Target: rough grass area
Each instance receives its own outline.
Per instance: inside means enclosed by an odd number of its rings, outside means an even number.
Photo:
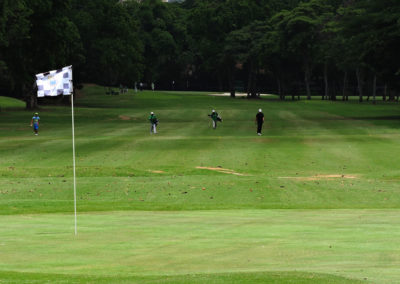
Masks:
[[[0,278],[7,282],[27,281],[31,278],[62,282],[107,282],[115,276],[119,282],[178,283],[255,283],[260,282],[280,283],[346,283],[343,278],[376,283],[394,283],[400,281],[398,249],[396,245],[399,241],[400,177],[398,166],[400,162],[400,109],[398,104],[379,102],[376,106],[371,103],[314,101],[280,101],[271,96],[258,100],[210,96],[206,93],[176,92],[140,92],[109,96],[103,86],[85,86],[76,101],[75,125],[77,162],[78,236],[73,236],[73,214],[71,111],[69,106],[43,106],[38,110],[41,118],[39,136],[34,136],[29,124],[33,113],[22,109],[6,108],[0,112],[0,270]],[[262,137],[257,136],[254,118],[259,108],[263,109],[266,119]],[[150,135],[149,112],[154,110],[160,122],[157,135]],[[215,108],[223,118],[216,131],[212,129],[208,115]]]

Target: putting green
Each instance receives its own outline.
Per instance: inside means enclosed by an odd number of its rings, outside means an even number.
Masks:
[[[397,245],[400,240],[400,222],[398,210],[222,210],[218,211],[143,212],[116,212],[79,214],[79,232],[77,236],[73,236],[73,215],[60,214],[20,215],[1,216],[2,232],[0,239],[2,258],[7,261],[1,263],[0,270],[42,273],[50,271],[59,274],[108,276],[112,275],[135,276],[206,274],[291,271],[328,274],[383,283],[399,277],[400,251]]]

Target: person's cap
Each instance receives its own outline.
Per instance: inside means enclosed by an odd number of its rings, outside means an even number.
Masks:
[[[259,112],[262,112],[262,109],[259,109]]]
[[[38,115],[37,111],[36,113],[35,111],[34,115]]]
[[[215,112],[215,110],[212,110],[212,112]]]
[[[152,114],[154,114],[154,112],[149,113]]]

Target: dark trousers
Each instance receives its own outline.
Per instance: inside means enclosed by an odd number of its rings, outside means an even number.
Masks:
[[[261,133],[263,123],[262,122],[258,122],[257,125],[257,133]]]

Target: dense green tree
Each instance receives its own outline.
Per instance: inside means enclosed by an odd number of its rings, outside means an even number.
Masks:
[[[5,0],[3,5],[1,25],[3,37],[2,52],[3,64],[7,69],[6,75],[9,79],[9,89],[14,96],[26,99],[28,109],[36,107],[36,96],[33,88],[35,80],[34,74],[58,68],[64,65],[71,64],[82,61],[79,31],[67,16],[70,5],[69,1],[44,0],[30,1],[17,0],[13,1]]]
[[[146,83],[157,82],[158,87],[169,88],[174,80],[177,88],[229,90],[234,97],[236,81],[243,84],[250,97],[256,97],[262,89],[279,94],[282,99],[290,95],[294,98],[304,93],[310,98],[312,94],[321,94],[323,99],[335,99],[339,93],[346,99],[348,95],[357,92],[362,102],[364,96],[372,96],[374,101],[378,94],[393,100],[399,93],[400,60],[398,50],[400,43],[400,2],[395,0],[303,0],[187,0],[180,3],[165,3],[160,0],[135,1],[101,0],[0,0],[0,90],[4,93],[26,99],[28,107],[34,107],[36,103],[33,90],[35,74],[67,65],[73,65],[75,84],[84,81],[107,85],[131,85],[139,80]]]
[[[365,82],[369,73],[372,78],[372,88],[374,99],[376,92],[376,84],[377,78],[385,84],[389,84],[391,88],[398,89],[398,76],[397,72],[399,67],[400,58],[397,50],[400,45],[399,18],[400,18],[400,3],[397,1],[386,0],[380,1],[371,1],[364,0],[356,2],[349,3],[342,9],[341,30],[347,44],[351,46],[351,51],[347,53],[346,59],[354,64],[352,67],[356,70],[358,90],[361,102],[365,91]],[[389,92],[390,99],[393,99],[393,92]]]
[[[197,66],[198,73],[207,75],[202,79],[210,81],[217,79],[217,83],[220,90],[228,88],[234,96],[235,66],[241,62],[236,62],[238,56],[228,53],[231,48],[235,48],[238,46],[228,38],[231,32],[238,31],[247,26],[254,21],[259,20],[263,20],[272,15],[273,10],[270,6],[272,1],[256,1],[228,0],[222,1],[209,0],[205,1],[190,1],[190,8],[188,19],[188,34],[190,41],[189,46],[195,56],[195,61],[193,64]],[[247,77],[241,80],[247,81],[255,76],[246,73]],[[252,43],[247,41],[242,42],[242,44],[248,45]],[[247,87],[253,84],[248,82]]]
[[[24,86],[24,92],[29,94],[26,98],[28,108],[33,108],[36,104],[36,94],[31,91],[34,83],[34,74],[50,70],[57,69],[63,66],[80,64],[84,59],[82,53],[82,46],[79,31],[74,23],[68,17],[71,7],[70,1],[62,0],[37,0],[35,1],[27,1],[27,5],[33,12],[30,18],[32,25],[30,32],[30,38],[24,42],[25,53],[30,60],[24,64],[26,69],[22,74],[26,74],[26,78],[22,78],[20,82]]]
[[[90,0],[86,1],[74,1],[71,16],[72,19],[79,29],[83,43],[86,60],[86,64],[81,69],[83,80],[109,85],[133,85],[133,82],[139,79],[143,71],[143,58],[142,54],[143,50],[142,43],[139,37],[139,23],[134,13],[138,11],[138,4],[133,2],[125,3],[120,3],[117,1],[101,0],[95,1]]]
[[[332,6],[326,5],[322,1],[312,0],[309,2],[302,3],[292,10],[285,10],[274,16],[274,23],[280,35],[280,41],[283,49],[289,51],[296,60],[299,61],[302,66],[304,74],[304,81],[306,90],[307,98],[311,99],[311,90],[310,86],[312,77],[312,72],[315,65],[314,57],[318,47],[319,34],[320,36],[324,24],[330,16],[332,11]]]
[[[1,2],[0,25],[0,83],[3,90],[7,90],[15,96],[22,96],[23,88],[20,88],[20,83],[21,79],[26,80],[28,75],[25,69],[26,69],[25,62],[28,63],[28,58],[25,53],[25,49],[24,44],[30,37],[31,22],[29,18],[33,12],[27,5],[25,0],[4,0]]]
[[[156,81],[163,80],[165,85],[167,81],[177,80],[180,75],[180,63],[177,57],[182,53],[185,40],[185,29],[182,25],[181,12],[177,5],[167,5],[159,0],[150,0],[140,3],[137,13],[140,23],[140,37],[144,45],[144,49],[145,67],[142,80],[149,83]]]
[[[226,53],[233,57],[234,61],[245,65],[248,69],[247,92],[249,97],[256,97],[259,95],[259,91],[257,87],[257,79],[260,72],[261,64],[261,57],[265,48],[268,48],[264,45],[263,36],[269,31],[269,27],[265,22],[259,21],[255,21],[239,30],[234,31],[230,33],[226,41],[225,50]]]

